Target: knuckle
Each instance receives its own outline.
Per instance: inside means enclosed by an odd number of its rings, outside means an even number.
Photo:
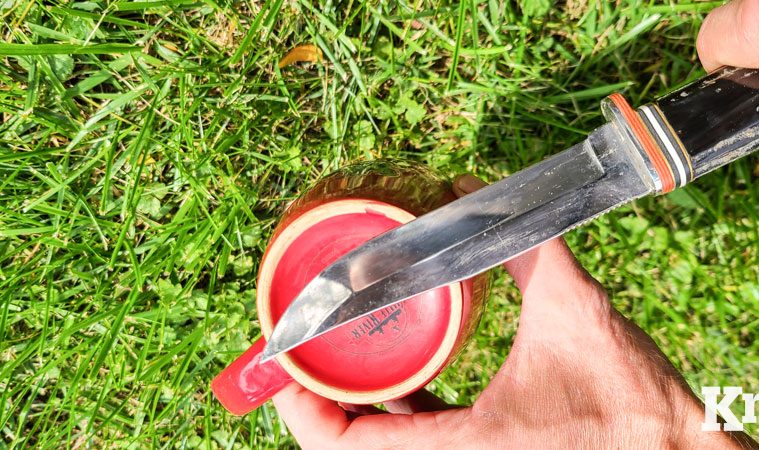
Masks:
[[[740,3],[738,13],[737,11],[738,31],[740,37],[750,49],[759,52],[759,0],[745,0]]]
[[[704,21],[696,40],[696,48],[699,55],[702,60],[706,60],[711,56],[710,53],[711,47],[710,45],[711,41],[710,32],[712,29],[713,13],[707,16]]]
[[[583,300],[581,304],[583,306],[582,311],[587,319],[596,321],[602,323],[608,322],[612,309],[610,299],[608,294],[602,286],[595,279],[591,279],[581,293]]]

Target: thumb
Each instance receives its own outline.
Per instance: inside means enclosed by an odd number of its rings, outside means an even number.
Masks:
[[[546,242],[506,262],[504,266],[514,280],[523,297],[522,315],[533,326],[560,331],[555,325],[555,321],[571,322],[568,326],[574,326],[574,322],[589,319],[607,320],[610,308],[608,298],[602,288],[582,267],[566,244],[563,238],[559,237]],[[460,197],[488,185],[472,175],[463,175],[454,181],[453,190]]]
[[[512,277],[520,291],[526,296],[530,293],[552,286],[573,284],[576,279],[589,279],[589,277],[561,238],[556,238],[506,262],[504,266]],[[468,174],[458,177],[453,184],[453,191],[459,198],[486,186],[488,184],[473,175]],[[551,277],[552,283],[545,283],[547,277]],[[533,282],[533,278],[538,277],[538,283]]]
[[[707,71],[712,71],[723,65],[752,68],[759,68],[759,0],[735,0],[713,10],[704,21],[697,40],[697,48],[700,60]]]

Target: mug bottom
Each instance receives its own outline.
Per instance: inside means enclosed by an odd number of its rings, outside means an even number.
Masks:
[[[457,283],[422,294],[347,323],[280,356],[276,359],[296,381],[316,393],[335,400],[352,403],[371,404],[397,398],[417,390],[434,378],[450,359],[462,326],[463,299],[468,285]],[[264,257],[259,274],[257,297],[259,318],[264,336],[269,337],[276,322],[303,287],[321,271],[344,254],[368,240],[413,219],[413,215],[395,206],[380,201],[353,198],[329,201],[304,212],[278,233],[271,242]]]

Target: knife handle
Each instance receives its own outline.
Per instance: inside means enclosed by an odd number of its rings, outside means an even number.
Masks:
[[[730,67],[722,67],[716,71],[661,98],[634,111],[620,94],[613,94],[603,103],[604,114],[611,120],[616,120],[635,144],[651,175],[657,192],[665,193],[713,170],[749,154],[759,148],[759,69],[742,69]]]

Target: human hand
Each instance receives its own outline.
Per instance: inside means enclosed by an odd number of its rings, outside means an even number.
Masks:
[[[723,65],[727,65],[748,68],[759,68],[759,0],[735,0],[711,11],[705,20],[698,36],[697,45],[698,54],[703,65],[707,71],[712,71]]]
[[[700,432],[704,410],[683,379],[647,335],[612,308],[604,291],[578,263],[562,239],[555,239],[504,264],[523,296],[519,327],[509,357],[472,407],[452,409],[424,389],[403,399],[385,403],[389,414],[371,406],[342,405],[319,396],[294,383],[274,396],[275,406],[297,440],[305,449],[374,448],[571,448],[576,447],[615,448],[712,447],[736,442],[729,434]],[[460,197],[485,185],[482,181],[466,175],[455,182],[454,190]]]

